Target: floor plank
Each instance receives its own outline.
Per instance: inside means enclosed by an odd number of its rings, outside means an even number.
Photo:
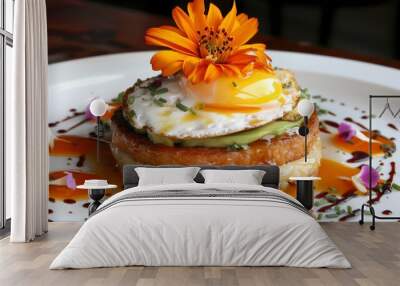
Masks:
[[[361,286],[384,286],[399,285],[398,274],[400,270],[400,223],[378,223],[376,231],[370,232],[368,225],[360,226],[354,223],[326,223],[322,225],[330,237],[344,253],[352,264],[353,268],[348,270],[338,269],[314,269],[279,267],[134,267],[52,271],[48,270],[48,266],[58,253],[63,249],[80,227],[81,223],[50,223],[49,233],[29,244],[10,244],[8,238],[0,240],[0,285],[5,286],[27,285],[32,286],[41,285],[82,285],[86,286],[97,285],[175,286],[187,285],[200,286],[215,286],[220,285],[233,286],[302,285],[307,286],[332,285]]]

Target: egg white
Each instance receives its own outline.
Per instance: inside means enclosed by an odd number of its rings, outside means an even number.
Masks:
[[[188,95],[181,80],[180,76],[176,76],[169,78],[163,78],[161,86],[157,89],[166,88],[166,92],[154,95],[146,87],[159,78],[151,78],[136,86],[128,96],[125,112],[125,116],[130,116],[129,121],[136,129],[147,129],[154,133],[165,136],[178,139],[203,138],[207,138],[225,135],[257,127],[273,121],[282,117],[293,109],[300,92],[297,86],[291,85],[282,89],[281,100],[273,100],[264,105],[267,108],[257,112],[247,113],[243,112],[223,113],[201,109],[201,103],[193,97]],[[289,80],[292,74],[284,70],[277,70],[277,78],[283,83]],[[185,111],[179,109],[176,103],[179,102],[191,110]]]

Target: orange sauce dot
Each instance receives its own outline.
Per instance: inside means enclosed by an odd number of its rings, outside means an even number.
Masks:
[[[321,177],[321,180],[316,182],[316,190],[322,192],[331,190],[336,188],[337,194],[341,195],[355,188],[355,187],[351,180],[351,177],[359,173],[359,169],[345,165],[341,163],[328,159],[321,159],[321,164],[319,170],[319,177]],[[348,178],[347,180],[344,178]]]

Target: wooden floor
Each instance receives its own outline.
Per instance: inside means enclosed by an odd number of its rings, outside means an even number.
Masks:
[[[134,267],[80,270],[48,270],[49,264],[73,236],[80,227],[80,223],[50,223],[49,234],[30,244],[10,244],[7,238],[0,241],[0,285],[4,286],[31,285],[66,285],[70,286],[81,285],[133,285],[142,286],[165,285],[169,286],[190,285],[223,285],[230,286],[241,285],[245,286],[278,285],[369,285],[380,285],[385,286],[400,285],[400,223],[379,223],[375,232],[369,230],[368,225],[360,226],[354,223],[340,223],[322,224],[324,228],[351,262],[354,268],[348,270],[332,269],[310,269],[279,267]]]

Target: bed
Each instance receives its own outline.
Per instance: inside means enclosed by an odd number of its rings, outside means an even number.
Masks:
[[[350,264],[342,253],[331,240],[317,222],[299,202],[278,189],[279,179],[279,168],[274,166],[260,166],[244,167],[232,166],[220,167],[200,166],[201,169],[226,169],[230,170],[253,169],[266,171],[259,185],[209,183],[205,184],[201,174],[196,175],[194,183],[142,186],[138,186],[139,178],[136,172],[137,165],[126,165],[123,170],[124,190],[106,200],[84,224],[72,240],[50,265],[50,269],[112,267],[136,265],[153,266],[275,266],[349,268]]]

